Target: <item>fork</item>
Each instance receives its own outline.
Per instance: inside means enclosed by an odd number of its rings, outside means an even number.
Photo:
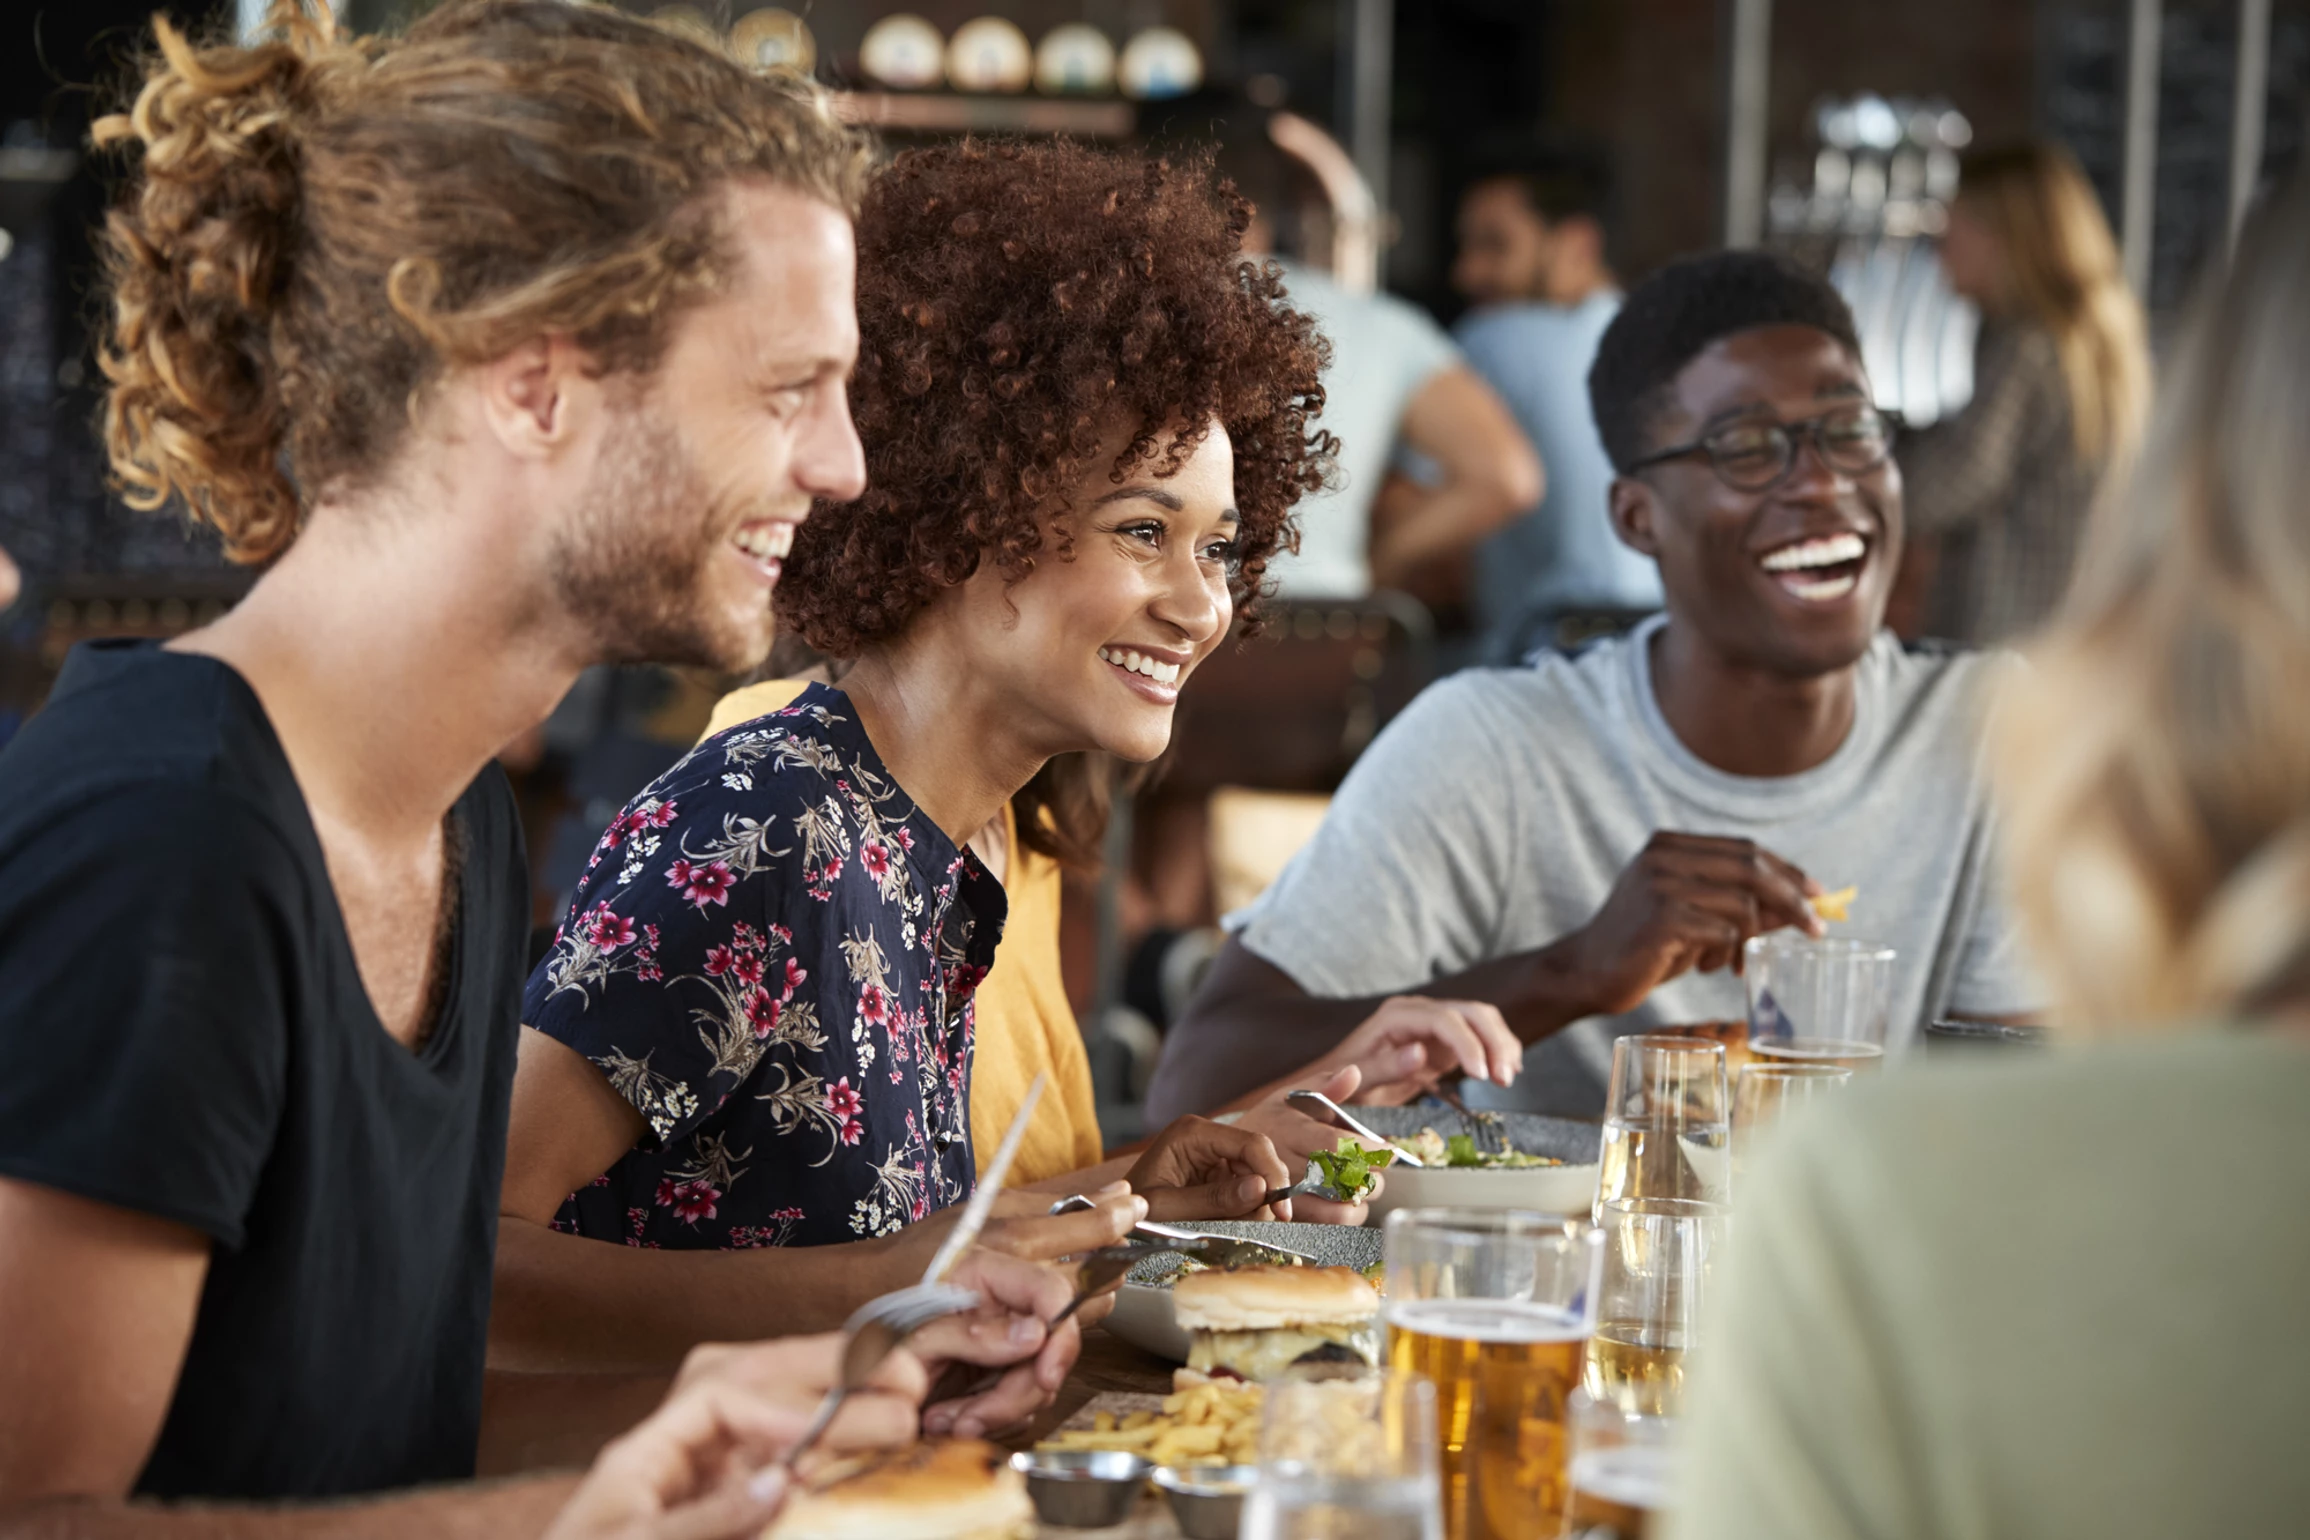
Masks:
[[[1352,1134],[1378,1148],[1393,1149],[1396,1163],[1416,1168],[1427,1164],[1409,1150],[1376,1133],[1328,1096],[1316,1091],[1301,1089],[1286,1093],[1286,1102],[1304,1115]]]
[[[914,1333],[932,1321],[978,1307],[982,1299],[976,1291],[955,1284],[918,1284],[885,1294],[863,1304],[846,1323],[839,1377],[822,1398],[819,1408],[798,1442],[782,1458],[779,1465],[791,1474],[798,1460],[820,1439],[849,1395],[865,1387],[881,1364]]]
[[[1083,1305],[1113,1289],[1140,1260],[1178,1249],[1170,1245],[1136,1242],[1101,1248],[1086,1255],[1077,1268],[1077,1292],[1071,1301],[1046,1324],[1054,1331]]]
[[[1471,1110],[1460,1093],[1439,1080],[1428,1092],[1454,1112],[1480,1153],[1490,1155],[1504,1154],[1509,1145],[1503,1121],[1496,1112]]]

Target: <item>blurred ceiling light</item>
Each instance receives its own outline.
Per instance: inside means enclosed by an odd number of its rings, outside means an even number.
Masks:
[[[1038,90],[1048,95],[1077,94],[1103,94],[1113,89],[1116,65],[1115,49],[1105,34],[1095,27],[1077,22],[1056,27],[1044,37],[1035,54],[1035,83]]]
[[[738,20],[730,31],[730,49],[743,62],[762,69],[784,70],[807,77],[814,69],[817,55],[815,39],[802,19],[792,12],[775,6],[752,11]]]
[[[995,16],[983,16],[964,23],[953,36],[946,49],[946,71],[949,84],[962,92],[1013,93],[1026,90],[1033,72],[1033,52],[1025,33],[1011,21]]]
[[[1173,28],[1159,26],[1146,29],[1129,40],[1121,55],[1120,75],[1123,92],[1132,98],[1154,100],[1183,96],[1199,88],[1203,78],[1203,65],[1199,51],[1186,35]]]
[[[919,16],[903,13],[885,17],[870,28],[861,43],[860,64],[867,75],[880,84],[901,90],[926,89],[937,86],[943,77],[945,60],[944,39],[936,27]]]

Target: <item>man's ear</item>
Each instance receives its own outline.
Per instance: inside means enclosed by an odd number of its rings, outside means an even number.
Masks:
[[[1659,547],[1655,524],[1659,511],[1653,487],[1636,477],[1618,476],[1610,485],[1608,496],[1609,517],[1614,531],[1623,544],[1640,553],[1658,560]]]
[[[569,337],[549,336],[527,341],[503,356],[477,368],[473,375],[485,422],[502,447],[519,459],[541,459],[557,454],[572,441],[599,401],[599,384],[590,371],[586,354]]]

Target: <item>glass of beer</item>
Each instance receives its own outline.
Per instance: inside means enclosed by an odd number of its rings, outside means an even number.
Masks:
[[[1704,1037],[1674,1034],[1640,1034],[1615,1040],[1602,1145],[1599,1187],[1592,1215],[1600,1221],[1606,1205],[1630,1197],[1656,1197],[1723,1202],[1729,1191],[1729,1101],[1723,1046]]]
[[[1591,1397],[1649,1417],[1675,1415],[1681,1407],[1688,1353],[1694,1343],[1701,1300],[1723,1244],[1728,1212],[1720,1205],[1683,1199],[1637,1197],[1606,1205],[1602,1225],[1604,1249],[1597,1319],[1586,1362],[1584,1387]]]
[[[1443,1540],[1439,1493],[1436,1386],[1423,1375],[1359,1364],[1297,1364],[1266,1385],[1261,1419],[1260,1476],[1246,1500],[1238,1532],[1244,1540]]]
[[[1569,1410],[1572,1452],[1564,1540],[1646,1540],[1655,1517],[1666,1507],[1671,1471],[1672,1419],[1626,1411],[1618,1405],[1582,1394],[1574,1395]]]
[[[1785,931],[1751,938],[1743,947],[1751,1053],[1765,1061],[1829,1064],[1856,1070],[1880,1068],[1888,1036],[1895,950],[1879,943],[1837,938],[1817,939]]]
[[[1562,1514],[1566,1399],[1579,1384],[1601,1279],[1602,1235],[1587,1217],[1500,1210],[1404,1209],[1387,1216],[1382,1310],[1393,1368],[1427,1375],[1436,1387],[1445,1528],[1450,1540],[1551,1540]]]
[[[1731,1154],[1734,1190],[1737,1194],[1745,1181],[1759,1141],[1769,1128],[1789,1113],[1835,1092],[1852,1081],[1852,1070],[1831,1064],[1765,1061],[1750,1064],[1740,1072],[1734,1087]]]

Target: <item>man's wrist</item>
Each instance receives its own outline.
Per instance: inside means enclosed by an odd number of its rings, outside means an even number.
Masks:
[[[1548,1036],[1575,1021],[1600,1012],[1599,991],[1585,962],[1583,933],[1576,931],[1527,954],[1518,992],[1517,1009],[1508,1012],[1511,1029],[1527,1044]]]

